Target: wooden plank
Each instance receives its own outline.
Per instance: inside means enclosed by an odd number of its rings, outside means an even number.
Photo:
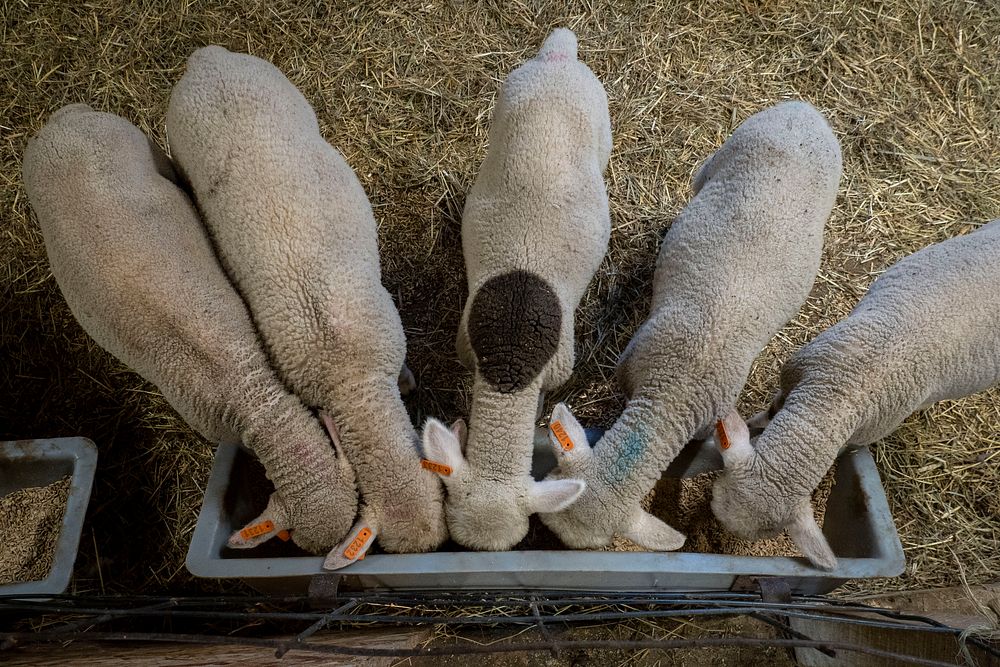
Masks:
[[[987,625],[992,621],[983,614],[979,604],[988,608],[992,605],[995,613],[1000,613],[1000,584],[995,583],[971,587],[968,591],[963,587],[954,587],[879,595],[864,599],[864,603],[878,607],[899,610],[926,616],[954,627],[966,628],[975,625]]]
[[[0,663],[6,666],[61,666],[71,664],[85,664],[89,667],[134,667],[139,662],[145,667],[225,667],[250,664],[267,666],[318,665],[341,667],[390,667],[400,662],[401,658],[340,656],[329,654],[313,654],[292,650],[279,660],[272,649],[232,646],[213,646],[172,643],[105,643],[75,642],[65,646],[50,644],[31,645],[0,653]],[[325,632],[310,639],[310,643],[340,645],[362,648],[414,648],[428,639],[431,633],[429,628],[383,629],[360,632]],[[293,639],[292,635],[275,639]]]
[[[882,629],[802,619],[791,619],[792,628],[815,639],[856,643],[865,646],[957,664],[966,664],[958,640],[952,635],[922,633],[914,631]],[[969,593],[982,605],[996,609],[1000,599],[1000,584],[973,587],[969,592],[960,587],[879,595],[864,599],[864,604],[924,616],[960,629],[988,626],[993,623],[971,599]],[[846,653],[835,660],[810,649],[796,649],[797,661],[804,667],[827,667],[835,665],[857,665],[861,667],[889,667],[906,663],[856,654]],[[987,667],[1000,667],[1000,661],[971,646],[968,650],[976,665]],[[879,619],[878,615],[864,615],[873,619]]]
[[[793,618],[789,621],[793,628],[813,639],[846,642],[905,655],[936,660],[950,664],[961,665],[967,664],[963,659],[960,645],[953,635],[922,633],[913,631],[884,629],[807,619]],[[796,659],[800,667],[829,667],[849,665],[860,667],[896,667],[911,663],[840,650],[836,659],[828,657],[813,649],[795,649]],[[999,663],[974,646],[968,646],[969,652],[975,664],[981,667],[1000,667]]]

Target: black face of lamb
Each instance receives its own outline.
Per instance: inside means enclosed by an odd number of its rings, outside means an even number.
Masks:
[[[536,378],[554,354],[559,342],[562,312],[558,298],[554,290],[545,280],[530,272],[519,270],[492,277],[475,294],[468,322],[468,332],[480,374],[497,391],[511,393],[525,388]]]

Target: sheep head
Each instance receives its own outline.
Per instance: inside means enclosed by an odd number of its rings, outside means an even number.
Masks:
[[[714,439],[721,449],[725,469],[713,486],[711,505],[712,511],[726,529],[742,539],[755,540],[767,538],[785,530],[804,555],[816,567],[826,570],[836,568],[837,560],[814,516],[809,498],[787,499],[775,489],[765,473],[767,469],[754,449],[747,425],[733,409],[721,420]]]
[[[512,548],[527,535],[530,515],[537,512],[556,512],[568,506],[582,493],[585,485],[579,480],[536,481],[529,478],[521,480],[491,480],[487,471],[474,471],[466,459],[463,450],[467,433],[464,421],[459,420],[450,429],[436,419],[428,419],[423,432],[425,465],[440,475],[448,492],[446,510],[449,529],[452,538],[461,545],[478,550],[503,550]]]

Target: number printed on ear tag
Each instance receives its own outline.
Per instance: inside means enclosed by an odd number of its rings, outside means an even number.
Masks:
[[[244,540],[248,540],[271,532],[274,530],[274,526],[273,522],[269,520],[262,521],[264,522],[245,527],[239,533]]]
[[[344,556],[349,559],[355,559],[358,553],[368,542],[372,537],[373,533],[368,527],[364,527],[352,541],[344,551]]]
[[[563,450],[568,452],[574,449],[574,443],[563,426],[560,421],[557,420],[550,423],[550,429]]]
[[[724,423],[722,420],[718,420],[715,428],[718,442],[721,450],[725,450],[729,449],[731,444],[726,431]]]
[[[425,469],[439,474],[445,476],[450,476],[452,472],[452,468],[449,466],[425,459],[421,459],[421,467]]]

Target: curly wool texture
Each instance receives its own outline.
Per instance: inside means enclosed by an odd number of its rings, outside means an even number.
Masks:
[[[844,446],[868,445],[889,435],[911,414],[940,400],[964,397],[1000,383],[1000,227],[999,219],[972,233],[926,247],[893,265],[875,281],[851,313],[794,354],[782,370],[781,389],[775,405],[780,407],[754,446],[755,455],[746,465],[721,477],[714,490],[713,508],[730,530],[750,538],[772,533],[786,525],[795,507],[810,495]]]
[[[292,524],[294,541],[310,551],[321,552],[337,542],[348,529],[358,506],[352,471],[338,460],[322,427],[300,401],[286,391],[269,366],[244,304],[224,274],[190,200],[178,186],[171,162],[140,130],[118,116],[94,112],[86,105],[73,105],[56,112],[25,150],[23,173],[25,188],[42,230],[52,272],[76,319],[96,342],[156,386],[186,421],[210,441],[242,441],[261,459]]]
[[[558,348],[562,316],[560,304],[554,290],[543,280],[530,272],[514,271],[495,276],[486,282],[474,296],[468,320],[469,337],[476,360],[476,367],[480,375],[492,389],[505,393],[521,391],[534,381]]]
[[[441,486],[433,474],[421,469],[416,433],[400,396],[397,381],[405,359],[405,338],[397,310],[381,283],[376,223],[363,188],[348,164],[321,136],[314,111],[301,94],[276,67],[260,59],[211,45],[192,53],[185,73],[172,92],[167,113],[167,130],[174,157],[189,180],[225,267],[246,301],[277,368],[287,385],[309,404],[327,410],[337,424],[345,452],[355,470],[363,500],[362,519],[376,527],[381,545],[389,551],[428,551],[446,539]]]
[[[788,101],[749,117],[694,176],[694,197],[672,224],[662,244],[654,274],[651,313],[622,354],[617,373],[630,398],[621,417],[591,451],[581,447],[563,458],[551,478],[582,477],[588,488],[568,510],[541,518],[568,546],[593,549],[610,543],[614,535],[639,531],[643,525],[670,529],[643,511],[640,504],[670,462],[692,437],[705,437],[716,420],[733,407],[756,355],[805,302],[819,267],[824,226],[834,204],[841,173],[841,149],[826,120],[811,105]],[[666,548],[662,539],[652,539],[650,548]],[[641,543],[643,535],[627,536]]]
[[[528,516],[532,513],[530,465],[535,417],[540,394],[561,385],[571,374],[574,361],[574,312],[606,252],[610,233],[610,214],[603,175],[611,152],[611,133],[606,91],[588,67],[577,59],[576,36],[568,29],[557,29],[547,38],[536,56],[510,73],[500,92],[489,135],[489,150],[464,207],[462,237],[469,293],[458,334],[457,349],[462,362],[475,373],[466,456],[470,467],[464,477],[448,479],[449,528],[457,542],[475,548],[506,549],[518,542],[528,531]],[[513,299],[496,298],[496,288],[520,291]]]

